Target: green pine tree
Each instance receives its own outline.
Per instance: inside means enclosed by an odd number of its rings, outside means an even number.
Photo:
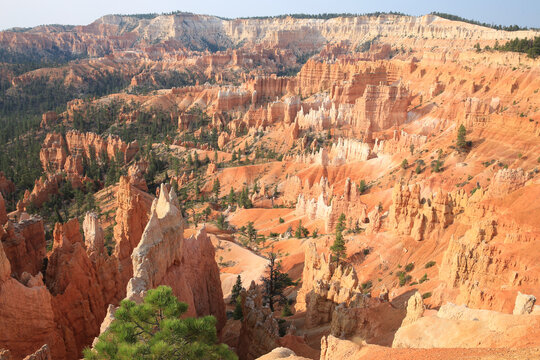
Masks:
[[[243,319],[243,313],[241,301],[241,297],[239,296],[237,296],[235,302],[235,308],[233,314],[233,319],[235,320],[239,320]]]
[[[266,274],[261,279],[264,285],[263,300],[269,306],[271,311],[274,312],[274,305],[277,301],[281,303],[285,303],[286,298],[283,294],[284,289],[295,284],[289,276],[288,274],[281,271],[281,261],[277,260],[278,255],[272,251],[268,257],[269,262],[267,266]]]
[[[88,360],[106,359],[110,360],[133,359],[216,359],[237,359],[236,355],[224,344],[219,344],[216,328],[216,320],[212,315],[199,318],[180,318],[187,311],[188,305],[179,301],[174,295],[171,288],[166,286],[160,286],[155,289],[149,290],[141,305],[129,300],[123,300],[115,314],[115,319],[111,324],[108,330],[98,337],[98,341],[93,349],[86,348],[83,352],[84,358]]]
[[[464,125],[462,124],[461,124],[458,130],[457,139],[457,144],[456,144],[459,150],[465,150],[467,147],[466,133],[466,129]]]
[[[254,222],[249,221],[247,227],[246,231],[248,238],[249,242],[250,242],[254,241],[257,237],[257,230],[254,228],[253,223]]]
[[[220,183],[218,178],[217,177],[214,181],[212,190],[214,194],[216,203],[219,199],[220,187]]]
[[[336,226],[336,231],[335,240],[333,244],[330,248],[332,255],[331,260],[336,262],[336,264],[339,264],[340,260],[346,257],[346,248],[344,239],[343,234],[345,227],[345,222],[346,218],[344,214],[341,214],[338,220],[338,224]]]
[[[231,186],[229,194],[227,198],[227,202],[231,205],[235,203],[236,201],[236,196],[233,188]]]
[[[240,294],[243,288],[242,284],[241,275],[238,275],[237,278],[236,282],[231,291],[231,304],[236,301],[236,300]]]

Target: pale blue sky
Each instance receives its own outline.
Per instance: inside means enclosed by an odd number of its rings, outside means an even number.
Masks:
[[[97,18],[105,14],[118,13],[127,14],[155,12],[159,13],[177,10],[228,17],[275,15],[290,13],[339,13],[343,12],[362,13],[380,11],[397,11],[413,15],[421,15],[434,11],[445,12],[485,22],[506,25],[517,24],[521,26],[540,27],[540,0],[384,0],[233,0],[176,0],[9,0],[0,0],[0,30],[16,26],[24,27],[55,23],[80,25],[90,23]]]

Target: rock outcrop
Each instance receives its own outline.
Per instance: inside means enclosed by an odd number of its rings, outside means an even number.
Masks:
[[[315,195],[319,193],[316,198],[307,198],[304,192],[308,186],[304,186],[304,189],[299,190],[300,194],[298,196],[295,211],[297,215],[305,215],[311,220],[323,220],[325,225],[325,231],[330,232],[334,230],[340,215],[345,213],[347,224],[354,226],[357,224],[363,223],[366,217],[367,206],[361,201],[359,192],[355,183],[348,178],[346,180],[342,195],[333,195],[334,188],[329,188],[327,179],[323,177],[318,184],[308,190]]]
[[[405,326],[413,323],[417,320],[421,318],[424,314],[425,308],[421,294],[417,291],[410,297],[407,303],[407,311],[406,316],[403,320],[401,326]]]
[[[79,228],[79,223],[77,219],[73,219],[64,224],[56,224],[54,231],[53,249],[50,254],[45,279],[48,289],[53,297],[52,302],[56,323],[61,327],[66,345],[66,357],[75,358],[79,356],[83,348],[88,345],[99,332],[100,325],[106,313],[106,303],[101,282],[99,280],[98,271],[87,254]]]
[[[523,186],[529,177],[522,168],[518,169],[501,169],[496,172],[485,196],[500,197],[509,194],[509,193],[518,189]]]
[[[133,269],[131,257],[132,252],[139,243],[145,227],[148,221],[152,198],[151,196],[141,191],[131,184],[129,178],[121,176],[116,195],[116,205],[117,209],[115,217],[116,224],[113,229],[114,233],[115,244],[114,255],[118,261],[118,268],[120,283],[119,287],[123,293],[129,280],[133,275]]]
[[[46,172],[53,173],[63,171],[74,174],[82,175],[83,167],[82,158],[91,159],[100,159],[100,157],[105,156],[109,159],[115,159],[120,153],[120,160],[126,163],[133,159],[139,148],[136,141],[128,144],[123,141],[117,136],[110,135],[106,138],[103,138],[99,135],[91,132],[83,133],[76,131],[68,131],[64,136],[59,133],[48,133],[40,151],[40,159],[43,168]]]
[[[427,199],[422,199],[420,195],[420,186],[417,184],[410,186],[404,185],[397,183],[394,187],[392,194],[392,203],[389,213],[389,217],[390,227],[394,229],[398,234],[411,235],[416,241],[422,241],[431,231],[444,229],[453,222],[452,204],[451,199],[447,193],[439,192]]]
[[[51,352],[55,358],[66,358],[66,348],[63,338],[62,330],[56,325],[51,294],[45,286],[41,274],[34,277],[30,275],[22,282],[10,277],[11,269],[9,261],[4,251],[2,243],[0,243],[0,329],[0,348],[8,348],[14,358],[22,358],[34,349],[38,349],[44,344],[48,344],[55,351]]]
[[[532,313],[535,305],[536,299],[536,297],[532,295],[527,295],[520,292],[518,292],[518,294],[516,298],[515,305],[513,310],[513,314],[516,315],[521,315],[528,314]]]
[[[302,275],[302,287],[299,291],[297,297],[297,302],[295,306],[296,311],[306,311],[306,327],[313,327],[321,324],[330,323],[332,319],[332,315],[336,306],[342,303],[349,305],[356,296],[361,296],[361,292],[354,269],[350,265],[341,264],[336,267],[335,264],[329,261],[324,254],[318,255],[315,243],[309,242],[305,257],[304,268]]]
[[[51,352],[48,345],[46,344],[45,344],[35,352],[25,357],[23,360],[50,360],[52,359],[51,354]]]
[[[250,360],[255,359],[271,351],[279,346],[278,340],[279,338],[279,327],[277,321],[268,307],[264,307],[262,303],[262,290],[252,282],[249,289],[241,293],[243,317],[237,348],[237,352],[241,360]]]
[[[35,215],[25,220],[22,220],[17,223],[13,223],[8,220],[0,231],[0,239],[3,245],[5,253],[11,265],[11,274],[19,280],[24,272],[35,275],[42,270],[43,263],[46,253],[46,246],[43,220]]]
[[[4,195],[10,194],[11,193],[15,191],[15,184],[10,180],[6,178],[5,174],[1,171],[0,172],[0,193]]]
[[[540,331],[540,316],[530,315],[516,315],[504,314],[488,310],[477,310],[451,304],[446,304],[440,308],[436,315],[419,318],[415,322],[402,326],[396,333],[392,347],[409,348],[502,348],[535,347],[539,345],[538,335]]]
[[[361,347],[355,343],[351,341],[343,340],[331,335],[321,338],[321,351],[320,360],[328,360],[349,359],[353,359],[358,358],[360,353]]]
[[[218,321],[218,331],[225,325],[225,310],[217,265],[214,259],[214,248],[204,229],[200,230],[196,235],[187,239],[183,239],[183,221],[175,191],[162,184],[158,199],[154,200],[150,217],[139,243],[131,255],[133,263],[133,277],[129,281],[127,287],[127,298],[134,300],[141,300],[147,290],[163,285],[171,286],[175,295],[189,305],[188,314],[193,316],[214,315]]]
[[[4,225],[8,220],[7,211],[6,213],[5,201],[0,191],[0,226]]]

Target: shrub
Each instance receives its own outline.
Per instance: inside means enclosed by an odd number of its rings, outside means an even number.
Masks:
[[[407,159],[403,159],[402,164],[401,162],[401,166],[403,169],[407,169],[409,165]]]
[[[293,314],[290,308],[288,301],[286,301],[284,306],[282,310],[282,317],[288,317],[292,315],[294,315]]]
[[[412,271],[414,268],[414,263],[410,263],[405,266],[405,271],[408,272]]]
[[[371,288],[372,288],[372,282],[373,281],[369,280],[366,282],[361,284],[361,286],[363,290],[367,290]]]
[[[426,292],[428,293],[424,293],[422,296],[423,299],[426,299],[432,296],[432,293],[430,292]]]
[[[403,271],[399,271],[396,275],[398,276],[399,280],[399,284],[400,286],[404,286],[405,284],[409,283],[412,278],[411,276],[407,274]]]
[[[429,262],[425,264],[425,268],[427,269],[434,266],[435,264],[436,266],[436,262],[434,261],[429,261]]]
[[[442,161],[438,160],[435,160],[431,162],[431,165],[432,171],[437,173],[442,171],[442,165],[443,165]]]

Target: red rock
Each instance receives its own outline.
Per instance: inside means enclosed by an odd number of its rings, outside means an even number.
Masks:
[[[23,360],[51,360],[51,352],[48,345],[46,344],[42,346],[42,347],[32,354],[25,357]]]
[[[49,111],[47,112],[42,114],[42,120],[40,124],[40,128],[47,128],[51,127],[55,125],[58,119],[58,114],[54,111]]]
[[[245,360],[253,360],[279,346],[279,328],[276,320],[268,307],[262,307],[262,294],[261,289],[257,287],[252,283],[249,290],[241,292],[243,317],[237,348],[237,352],[240,359]]]
[[[4,195],[6,195],[10,193],[15,191],[15,184],[4,176],[6,175],[1,171],[0,172],[0,192]]]
[[[0,193],[0,226],[6,223],[8,219],[5,204],[5,202],[1,192]]]
[[[116,222],[114,229],[114,237],[116,244],[114,251],[114,256],[118,259],[121,284],[119,288],[124,289],[128,281],[133,275],[133,270],[131,256],[133,250],[139,243],[148,219],[152,197],[131,185],[127,177],[121,177],[119,183],[116,198],[117,209],[115,218]]]
[[[54,320],[54,314],[51,295],[43,283],[41,275],[28,279],[27,286],[14,279],[9,277],[11,271],[9,262],[0,243],[0,327],[4,330],[0,331],[0,346],[9,349],[14,358],[22,358],[27,355],[30,349],[39,349],[44,343],[49,344],[54,349],[53,353],[56,358],[65,358],[66,355],[62,332],[58,328]]]
[[[37,217],[31,217],[30,219],[21,221],[15,224],[9,222],[5,224],[6,234],[2,240],[4,251],[8,258],[11,265],[11,270],[13,275],[18,279],[25,272],[35,275],[42,270],[42,266],[46,253],[46,246],[43,220]]]

